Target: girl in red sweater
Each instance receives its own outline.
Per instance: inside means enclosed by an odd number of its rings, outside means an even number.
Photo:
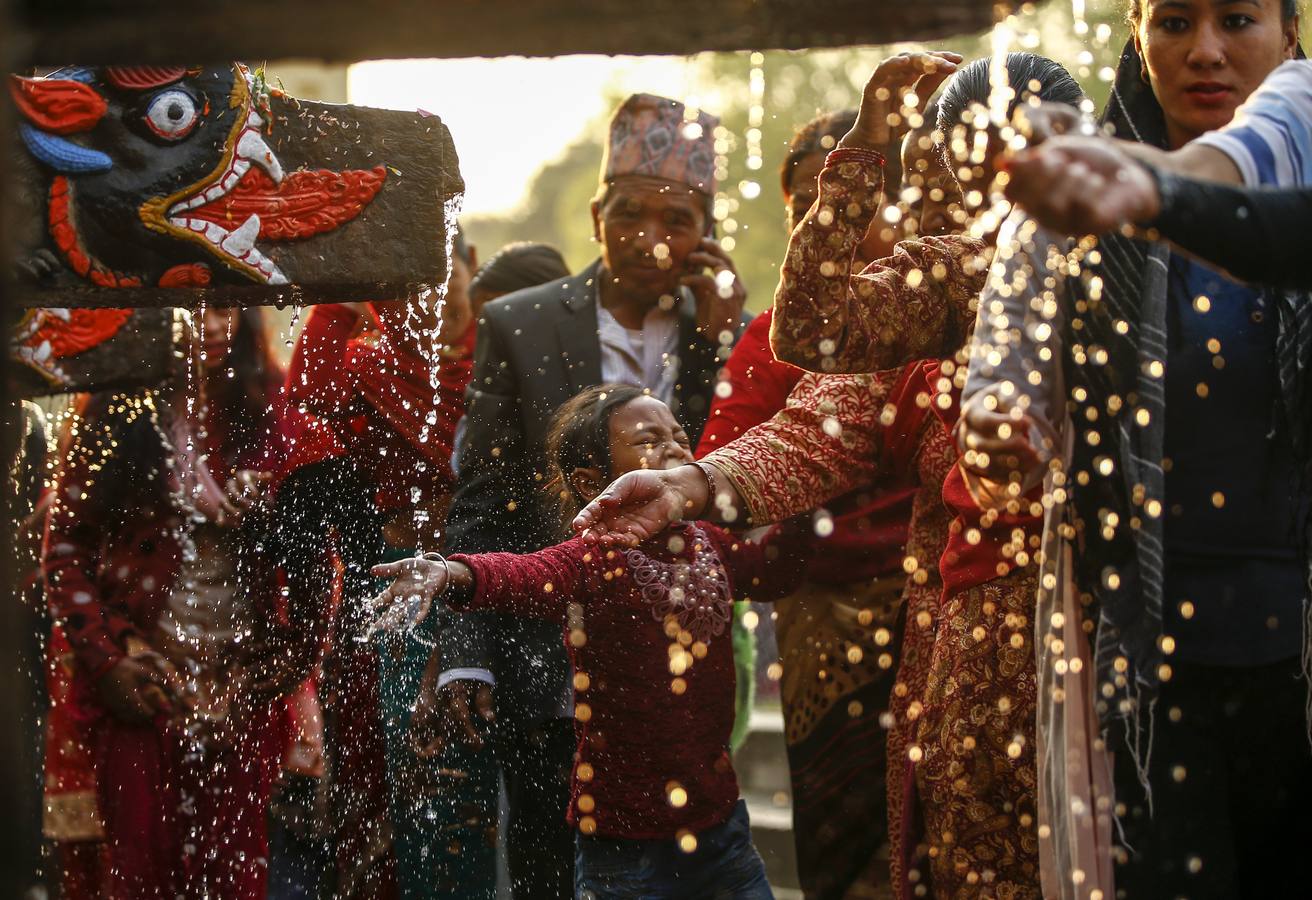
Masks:
[[[603,548],[576,538],[532,554],[457,555],[446,561],[436,554],[375,567],[374,574],[397,579],[374,601],[399,620],[423,617],[435,597],[457,611],[484,609],[561,621],[572,661],[577,740],[569,820],[578,830],[576,876],[578,896],[772,898],[761,860],[751,843],[745,802],[741,801],[728,747],[734,712],[735,678],[729,626],[733,599],[770,600],[793,591],[805,567],[806,541],[752,543],[704,522],[684,522],[633,549]],[[665,404],[632,386],[610,385],[585,390],[557,410],[548,441],[553,490],[560,495],[563,522],[619,475],[642,468],[670,468],[694,461],[686,434]]]

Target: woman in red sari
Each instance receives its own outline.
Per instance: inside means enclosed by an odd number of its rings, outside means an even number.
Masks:
[[[339,895],[369,897],[491,896],[495,892],[497,776],[488,755],[438,757],[427,749],[432,735],[411,733],[412,713],[433,711],[436,672],[426,672],[433,636],[426,631],[384,636],[367,644],[356,639],[364,628],[358,601],[376,590],[365,569],[368,564],[441,546],[465,391],[470,379],[477,318],[484,303],[502,294],[567,275],[560,253],[545,244],[510,244],[476,271],[474,251],[457,236],[441,320],[404,301],[321,305],[311,311],[288,373],[289,400],[312,415],[317,432],[285,498],[288,526],[305,545],[330,531],[320,516],[332,521],[346,573],[342,605],[335,620],[327,689],[331,754],[335,755],[336,877]],[[339,504],[353,494],[350,511],[324,512],[321,504]]]
[[[67,700],[87,727],[99,810],[105,830],[104,868],[80,881],[89,896],[141,900],[201,897],[253,899],[264,897],[267,856],[266,807],[287,740],[282,697],[305,679],[318,653],[316,617],[284,602],[265,498],[286,457],[277,368],[270,357],[260,311],[208,310],[203,314],[195,379],[157,391],[82,397],[70,425],[47,525],[43,562],[49,603],[72,652],[71,687]]]

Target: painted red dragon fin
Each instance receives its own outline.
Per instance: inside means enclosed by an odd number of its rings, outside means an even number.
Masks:
[[[107,101],[91,86],[73,80],[29,78],[11,75],[9,79],[10,92],[21,115],[32,125],[49,134],[65,135],[88,131],[97,124],[107,111]]]

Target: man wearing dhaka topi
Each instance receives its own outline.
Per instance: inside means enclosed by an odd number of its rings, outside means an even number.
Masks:
[[[486,305],[479,327],[472,380],[467,395],[466,435],[457,451],[460,480],[448,516],[447,552],[529,552],[557,543],[567,533],[553,498],[545,492],[546,430],[555,410],[583,388],[618,382],[642,388],[670,406],[694,444],[705,425],[717,373],[741,330],[746,293],[727,254],[712,237],[715,182],[714,117],[665,98],[640,93],[627,99],[613,115],[591,216],[601,258],[573,276],[508,295]],[[515,898],[573,896],[574,835],[566,822],[571,764],[575,748],[570,673],[559,624],[482,613],[444,622],[416,714],[416,729],[441,746],[446,768],[461,772],[470,753],[494,751],[501,766],[510,803],[508,853]]]

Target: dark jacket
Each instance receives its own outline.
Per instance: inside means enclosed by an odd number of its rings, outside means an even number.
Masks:
[[[457,449],[459,480],[447,518],[446,547],[450,553],[529,552],[558,542],[563,535],[559,515],[543,488],[546,481],[546,432],[554,410],[581,390],[602,383],[595,280],[600,267],[599,260],[576,275],[510,294],[486,305],[479,322],[472,380],[468,389],[464,438]],[[482,613],[442,619],[440,644],[444,669],[472,666],[491,668],[498,680],[499,708],[508,717],[532,722],[553,714],[568,693],[568,665],[558,625]],[[695,305],[689,296],[680,306],[679,375],[672,408],[695,446],[707,418],[717,374],[731,348],[714,345],[696,332]]]

